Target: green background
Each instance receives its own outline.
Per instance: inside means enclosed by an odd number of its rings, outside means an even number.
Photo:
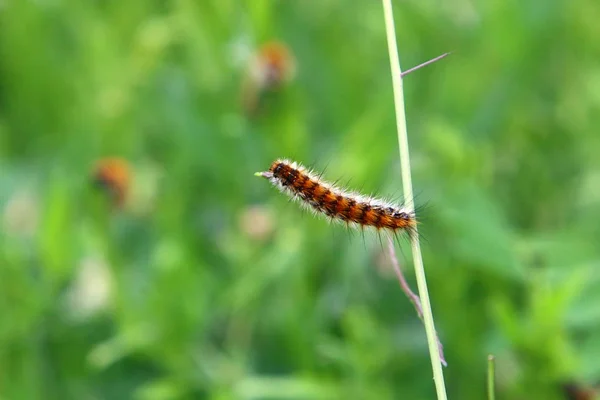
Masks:
[[[278,157],[288,157],[325,171],[325,179],[349,181],[350,188],[390,198],[402,197],[390,71],[381,2],[373,0],[170,0],[0,0],[0,399],[366,399],[434,399],[435,395],[423,325],[395,280],[376,232],[351,232],[303,210],[252,173],[264,170]],[[487,354],[497,356],[497,392],[500,399],[562,399],[560,384],[568,380],[590,385],[600,378],[600,123],[600,4],[595,0],[486,0],[446,2],[394,1],[400,58],[405,69],[451,50],[452,56],[406,77],[405,92],[414,187],[421,210],[424,258],[434,315],[449,366],[444,370],[450,399],[484,399]],[[250,58],[260,45],[271,40],[283,41],[295,56],[297,73],[291,81],[262,98],[260,114],[248,118],[239,101]],[[94,163],[106,156],[127,159],[133,171],[130,200],[123,210],[114,210],[91,181]],[[410,283],[415,286],[410,253],[404,239],[399,259]]]

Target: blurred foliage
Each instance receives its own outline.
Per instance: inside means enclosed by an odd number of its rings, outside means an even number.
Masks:
[[[349,187],[384,196],[401,197],[392,96],[381,3],[373,0],[246,0],[0,0],[0,399],[20,399],[434,399],[434,392],[423,326],[394,279],[376,233],[357,234],[306,213],[252,173],[266,169],[276,157],[288,157],[325,170],[325,178],[350,180]],[[486,354],[496,355],[499,399],[562,399],[562,382],[595,383],[600,377],[600,125],[600,3],[593,0],[506,1],[462,0],[457,2],[395,1],[395,14],[402,62],[405,69],[450,50],[453,56],[405,77],[405,90],[415,189],[422,212],[423,247],[435,319],[449,365],[445,370],[450,399],[482,399],[485,393]],[[115,182],[94,175],[94,167],[106,157],[117,157],[129,165],[131,178]],[[263,43],[282,42],[291,53],[274,65],[253,62]],[[403,267],[414,285],[409,252],[404,244]],[[126,189],[127,200],[120,205],[108,191]],[[294,68],[277,75],[267,68]]]

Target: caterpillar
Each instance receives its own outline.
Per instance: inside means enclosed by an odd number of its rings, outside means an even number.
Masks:
[[[320,177],[298,163],[283,159],[278,159],[272,163],[268,171],[255,173],[255,175],[266,178],[281,191],[317,213],[348,224],[361,227],[373,227],[379,230],[387,230],[393,233],[401,232],[414,233],[417,223],[414,211],[388,202],[383,200],[340,189],[333,184],[323,181]]]

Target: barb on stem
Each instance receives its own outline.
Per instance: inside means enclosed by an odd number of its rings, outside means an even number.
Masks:
[[[400,76],[403,77],[409,74],[410,73],[415,71],[421,68],[431,64],[440,60],[451,54],[451,52],[447,52],[435,58],[418,65],[405,71],[401,72]]]

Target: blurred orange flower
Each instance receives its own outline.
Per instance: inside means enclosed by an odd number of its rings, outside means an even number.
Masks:
[[[286,83],[290,81],[295,77],[296,69],[296,63],[293,55],[288,46],[281,42],[277,41],[272,41],[266,43],[260,47],[251,61],[242,94],[242,98],[245,111],[249,114],[253,114],[257,109],[260,101],[260,97],[267,91],[276,90]]]
[[[98,184],[106,190],[110,195],[114,205],[118,207],[123,207],[127,199],[130,188],[131,180],[131,174],[129,165],[126,160],[119,158],[105,158],[98,161],[95,167],[93,175],[94,182]]]
[[[295,61],[291,52],[286,45],[280,42],[274,41],[265,44],[260,48],[254,61],[251,72],[252,73],[256,83],[264,89],[270,89],[275,88],[286,82],[291,80],[295,74]]]
[[[563,385],[563,390],[567,400],[592,400],[598,398],[598,388],[580,385],[572,383],[567,384]]]

